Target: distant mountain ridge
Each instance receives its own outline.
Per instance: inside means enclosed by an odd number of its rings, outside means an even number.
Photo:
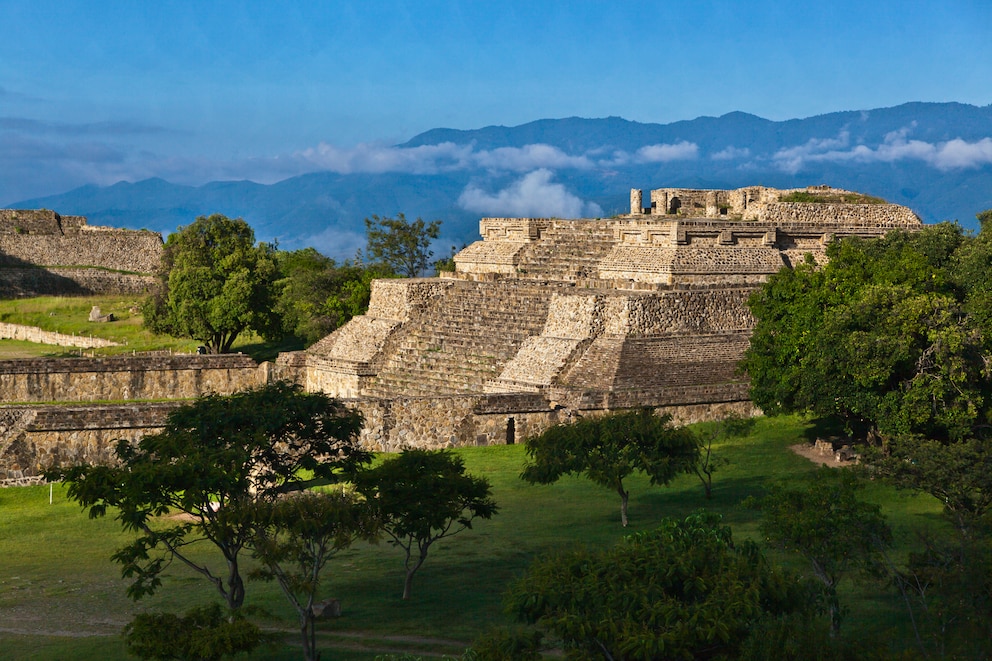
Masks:
[[[391,149],[410,158],[438,158],[404,172],[313,172],[268,185],[244,181],[213,182],[200,186],[181,186],[156,178],[104,187],[89,185],[65,193],[19,202],[17,208],[51,208],[65,214],[87,215],[91,223],[169,232],[201,215],[216,212],[245,217],[262,240],[278,239],[283,247],[313,245],[337,258],[351,256],[364,242],[363,218],[375,214],[443,219],[442,246],[475,240],[479,217],[537,209],[556,216],[579,209],[610,215],[627,211],[629,189],[666,187],[729,188],[758,184],[783,188],[826,183],[879,196],[911,207],[927,222],[954,218],[971,227],[976,212],[992,207],[992,105],[980,107],[957,103],[907,103],[897,107],[833,113],[777,122],[741,112],[662,124],[639,123],[617,117],[544,119],[513,127],[491,126],[472,130],[430,129]]]

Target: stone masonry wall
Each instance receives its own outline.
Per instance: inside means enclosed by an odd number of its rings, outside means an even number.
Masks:
[[[86,227],[78,231],[66,234],[0,234],[0,253],[6,257],[4,265],[11,265],[11,258],[36,265],[49,267],[62,266],[77,266],[96,267],[145,274],[153,273],[158,267],[163,247],[161,236],[154,232]]]
[[[118,440],[134,441],[161,429],[169,412],[177,406],[173,403],[144,403],[132,405],[95,406],[0,407],[0,483],[21,483],[41,475],[42,471],[57,465],[72,465],[78,463],[111,463],[115,460],[113,450]]]
[[[42,295],[82,295],[96,293],[125,293],[144,294],[154,286],[153,273],[158,269],[163,249],[161,234],[145,230],[131,230],[87,225],[84,216],[62,216],[50,210],[0,210],[0,298],[11,298]]]
[[[155,287],[157,281],[154,276],[78,267],[56,267],[52,268],[28,267],[0,267],[0,298],[7,299],[51,295],[85,295],[107,293],[146,295]]]
[[[129,400],[180,399],[194,398],[208,393],[227,394],[266,382],[269,378],[269,364],[257,365],[250,357],[240,354],[221,355],[127,356],[92,358],[32,359],[0,361],[0,401],[5,403],[114,401]]]

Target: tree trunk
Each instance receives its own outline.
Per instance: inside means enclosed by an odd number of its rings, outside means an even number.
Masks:
[[[302,636],[304,657],[305,661],[319,661],[319,655],[316,651],[315,624],[312,609],[308,609],[301,614],[301,632]]]
[[[230,610],[238,610],[243,604],[245,596],[245,589],[244,582],[240,574],[237,559],[228,561],[229,576],[228,579],[228,588],[226,597]]]
[[[628,523],[627,511],[629,495],[629,492],[624,490],[621,481],[618,484],[618,492],[621,498],[621,521],[623,527],[627,527]]]
[[[413,567],[410,567],[408,555],[406,566],[406,574],[402,599],[407,601],[411,595],[412,583],[414,575],[424,562],[427,556],[426,551],[424,551],[419,554],[418,560]]]

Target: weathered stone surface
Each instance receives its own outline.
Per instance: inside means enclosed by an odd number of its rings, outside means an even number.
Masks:
[[[151,275],[158,268],[163,248],[161,234],[145,230],[131,230],[86,225],[86,218],[78,216],[62,216],[50,210],[0,210],[0,295],[5,298],[55,294],[74,295],[96,293],[143,293],[155,284]]]
[[[513,443],[560,423],[613,410],[646,407],[672,414],[679,424],[756,411],[747,398],[747,378],[735,371],[754,322],[745,302],[752,290],[783,265],[794,265],[809,255],[822,262],[828,242],[844,236],[877,237],[894,228],[915,229],[922,225],[910,210],[893,205],[781,203],[784,191],[753,186],[733,191],[653,190],[649,208],[642,209],[643,196],[632,191],[632,214],[626,217],[582,220],[485,218],[479,223],[482,239],[455,256],[456,271],[441,279],[376,280],[369,310],[302,353],[285,354],[274,364],[257,365],[244,356],[169,356],[0,362],[0,399],[35,404],[0,407],[0,481],[29,482],[50,464],[80,461],[109,461],[115,439],[135,439],[158,428],[170,404],[137,403],[108,406],[83,402],[193,398],[208,392],[225,393],[284,377],[342,398],[366,417],[360,442],[376,451]],[[0,245],[21,245],[26,237],[50,237],[49,247],[66,236],[86,234],[85,219],[44,212],[0,212]],[[107,248],[102,254],[130,253],[147,236],[125,248]],[[844,192],[818,187],[806,191],[834,195]],[[32,269],[53,278],[55,270]],[[55,400],[76,405],[46,406]]]

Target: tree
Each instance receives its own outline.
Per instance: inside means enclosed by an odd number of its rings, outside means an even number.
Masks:
[[[699,439],[700,457],[693,467],[693,471],[700,480],[704,488],[706,500],[712,499],[712,488],[713,476],[719,466],[727,464],[726,459],[713,455],[712,450],[714,442],[725,439],[738,438],[748,435],[754,427],[754,419],[735,416],[731,415],[720,420],[707,431],[700,434]]]
[[[439,540],[471,528],[474,518],[490,519],[499,509],[492,497],[490,484],[486,479],[465,474],[463,459],[447,450],[434,451],[411,449],[385,460],[381,464],[358,475],[355,486],[366,498],[382,523],[382,530],[391,538],[389,543],[403,550],[406,574],[402,599],[409,599],[414,575],[427,559],[430,547]]]
[[[857,565],[867,566],[868,561],[891,543],[891,532],[878,506],[858,500],[856,492],[860,485],[855,476],[847,471],[834,470],[823,467],[799,489],[773,485],[764,497],[749,501],[764,511],[761,530],[774,545],[797,553],[809,561],[814,575],[825,588],[833,635],[839,633],[841,614],[837,592],[837,584],[849,570]]]
[[[519,620],[536,625],[561,640],[568,658],[625,660],[733,658],[754,624],[769,616],[813,613],[814,605],[809,588],[797,579],[770,566],[755,543],[734,541],[729,527],[721,524],[719,515],[703,512],[681,519],[664,519],[656,530],[627,536],[613,548],[602,550],[574,550],[538,559],[508,591],[507,610]]]
[[[356,539],[373,539],[377,529],[377,523],[364,503],[353,494],[338,491],[333,493],[303,492],[271,502],[261,502],[255,511],[256,529],[253,554],[262,562],[262,567],[252,574],[265,580],[275,580],[298,615],[305,660],[317,661],[314,603],[321,580],[321,574],[328,561],[338,552],[349,547]]]
[[[125,577],[134,578],[127,592],[135,600],[154,591],[161,585],[161,573],[176,559],[211,581],[231,610],[241,607],[245,594],[239,553],[251,546],[256,527],[254,507],[315,483],[351,474],[371,456],[356,445],[363,417],[320,393],[304,394],[299,386],[279,382],[227,396],[209,395],[171,411],[161,432],[143,437],[136,445],[122,440],[116,446],[117,465],[80,465],[50,472],[47,479],[62,479],[69,483],[68,496],[89,510],[90,517],[102,516],[112,507],[124,530],[139,533],[136,539],[113,555]],[[225,570],[218,571],[193,548],[204,542],[214,546],[223,556]]]
[[[254,331],[267,338],[276,337],[279,331],[278,319],[273,311],[275,300],[273,285],[276,278],[274,248],[266,244],[255,244],[254,232],[244,220],[214,214],[208,217],[200,216],[190,225],[183,227],[168,237],[163,252],[158,291],[144,303],[143,312],[146,326],[156,332],[201,340],[211,353],[229,352],[238,335],[246,331]]]
[[[828,246],[829,263],[821,268],[810,262],[776,273],[748,302],[757,322],[742,365],[750,378],[752,400],[767,413],[800,412],[841,419],[857,437],[886,440],[901,436],[927,437],[942,440],[958,440],[972,434],[977,424],[987,423],[992,384],[986,371],[987,340],[975,316],[968,313],[969,283],[959,281],[953,268],[962,247],[971,243],[958,226],[945,223],[913,233],[895,232],[877,240],[844,239]]]
[[[281,320],[283,332],[302,339],[307,346],[316,342],[357,315],[362,314],[367,310],[371,293],[371,280],[378,278],[394,277],[393,273],[383,265],[375,264],[367,266],[347,261],[340,265],[311,247],[290,252],[280,251],[276,255],[280,277],[276,284],[278,295],[274,308]]]
[[[365,219],[367,238],[367,253],[373,262],[382,262],[394,272],[410,278],[416,277],[427,271],[433,252],[429,250],[431,240],[438,238],[441,223],[439,219],[426,224],[420,217],[410,223],[401,212],[395,219],[376,215]]]
[[[596,484],[616,491],[621,499],[621,520],[623,527],[628,525],[627,510],[629,492],[624,488],[623,480],[635,471],[645,472],[653,485],[666,485],[681,473],[692,471],[699,458],[698,440],[690,430],[670,426],[670,416],[656,416],[648,409],[583,419],[573,424],[555,426],[536,436],[526,440],[526,451],[530,460],[521,475],[522,479],[533,484],[551,484],[564,475],[583,474]]]

